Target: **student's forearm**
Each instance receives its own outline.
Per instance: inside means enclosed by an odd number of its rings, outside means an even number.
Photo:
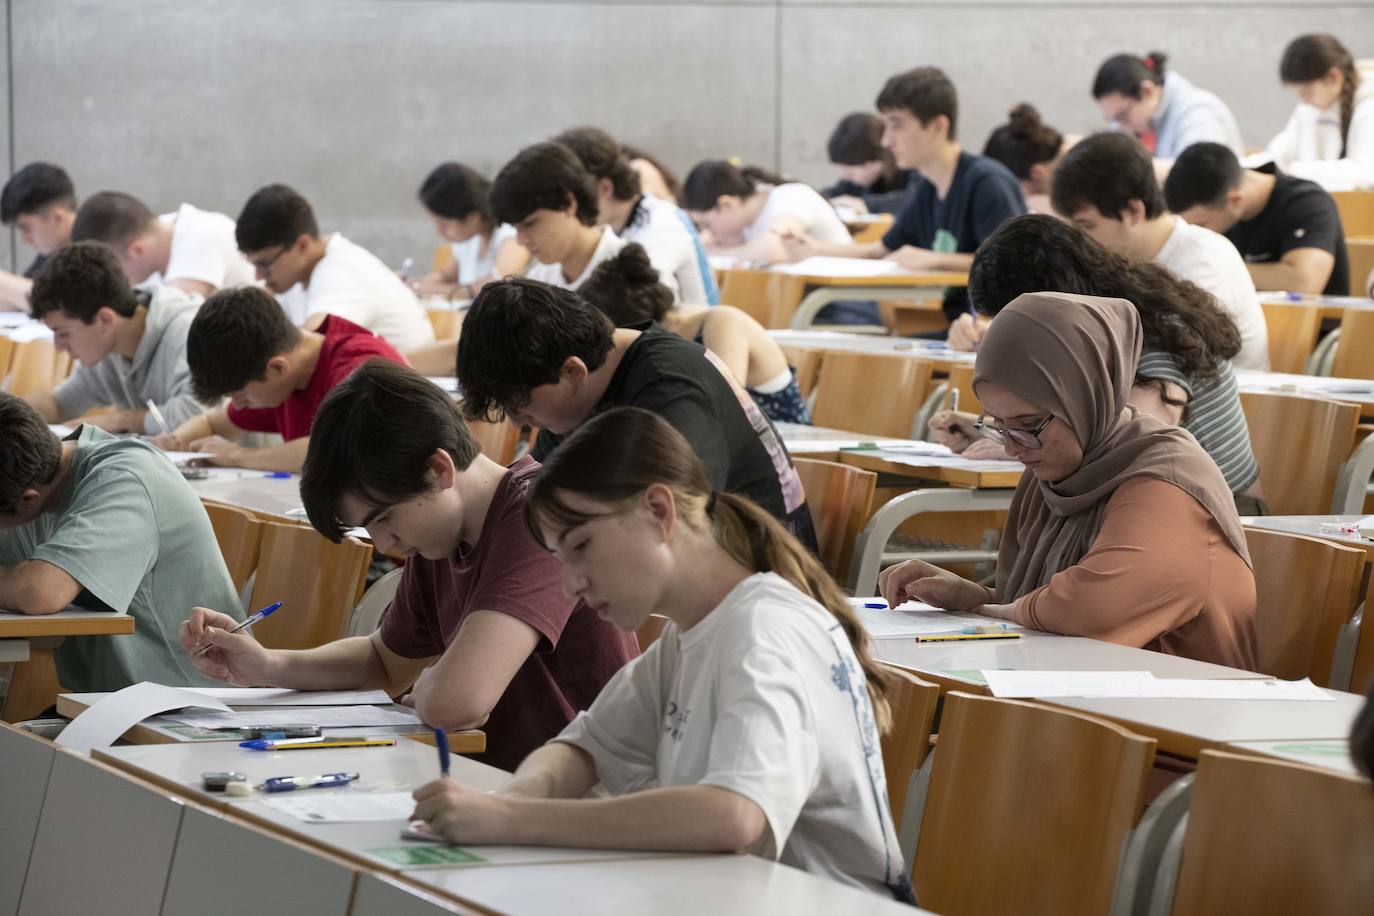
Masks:
[[[948,271],[965,272],[970,271],[975,255],[967,253],[934,253],[931,269]]]
[[[81,586],[71,575],[58,567],[43,560],[28,560],[11,567],[0,566],[0,608],[29,615],[44,615],[57,612],[71,604],[80,592]]]
[[[815,245],[816,254],[824,256],[873,259],[882,258],[889,253],[887,248],[880,242],[856,243],[844,243],[822,242],[817,241]]]
[[[281,444],[258,448],[238,447],[220,463],[228,466],[274,472],[278,471],[296,473],[301,470],[308,447],[309,437],[301,437]]]
[[[92,425],[110,432],[117,433],[131,432],[136,433],[144,432],[145,426],[145,418],[148,414],[147,410],[129,409],[111,411],[93,416],[86,421]],[[156,433],[162,433],[159,428]]]
[[[218,430],[213,419],[217,417],[224,418],[224,408],[218,408],[212,412],[191,417],[174,429],[174,436],[184,443],[188,443],[214,435],[219,435],[231,438]],[[229,423],[225,417],[224,423]]]
[[[769,264],[781,262],[786,259],[786,251],[780,237],[772,233],[765,233],[751,241],[729,247],[712,247],[711,254],[745,261]]]
[[[451,376],[455,373],[458,338],[454,337],[431,344],[409,351],[404,354],[406,360],[415,371],[425,376]]]
[[[387,672],[368,637],[359,636],[340,639],[315,648],[300,650],[271,650],[265,679],[270,685],[301,690],[382,689],[393,695],[400,694],[408,684],[394,685],[388,683]]]
[[[1321,294],[1328,280],[1330,271],[1326,271],[1326,276],[1320,276],[1315,271],[1279,261],[1267,263],[1250,263],[1246,265],[1250,273],[1256,289],[1260,291],[1287,291],[1311,294]]]
[[[575,746],[560,742],[550,742],[535,750],[521,762],[510,781],[501,790],[501,794],[529,798],[581,798],[597,783],[595,766],[590,755]]]
[[[28,312],[30,307],[29,296],[32,286],[32,281],[26,277],[6,271],[0,271],[0,310],[8,310]]]
[[[53,394],[49,391],[39,391],[25,396],[25,400],[40,414],[46,423],[52,424],[59,423],[68,418]]]

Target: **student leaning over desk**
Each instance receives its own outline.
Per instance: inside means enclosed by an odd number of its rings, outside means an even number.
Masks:
[[[869,655],[866,636],[843,595],[815,559],[770,516],[744,497],[714,491],[687,441],[662,419],[645,411],[625,407],[602,414],[574,433],[546,465],[531,491],[525,517],[540,543],[559,557],[565,589],[624,631],[634,631],[654,613],[670,618],[658,641],[612,679],[588,710],[521,764],[513,779],[496,794],[477,793],[445,778],[416,790],[417,815],[456,844],[502,843],[691,851],[748,851],[855,886],[914,902],[890,815],[878,735],[889,723],[889,678]],[[584,798],[598,782],[611,797]]]
[[[536,544],[523,520],[527,490],[538,465],[528,456],[505,468],[483,456],[451,397],[413,371],[383,360],[369,361],[327,397],[316,418],[301,482],[301,496],[314,527],[333,541],[354,526],[365,526],[379,551],[408,560],[395,596],[377,632],[299,651],[267,650],[250,636],[228,634],[232,622],[216,611],[196,607],[181,628],[181,641],[189,654],[205,642],[214,648],[194,661],[207,676],[243,685],[267,684],[298,689],[381,688],[406,700],[427,723],[451,729],[484,727],[489,742],[482,761],[508,769],[562,728],[638,650],[633,634],[623,634],[561,591],[556,561]]]
[[[1104,116],[1114,127],[1151,142],[1150,150],[1156,159],[1171,160],[1190,145],[1203,141],[1222,143],[1238,155],[1243,154],[1243,143],[1236,119],[1224,102],[1214,94],[1198,87],[1172,70],[1166,71],[1166,54],[1155,50],[1143,58],[1127,53],[1113,55],[1101,65],[1094,79],[1092,93]]]
[[[1297,94],[1300,102],[1284,129],[1270,141],[1266,151],[1279,168],[1295,176],[1317,182],[1330,192],[1374,187],[1374,60],[1356,61],[1350,51],[1330,34],[1307,34],[1293,40],[1285,50],[1280,63],[1280,77],[1285,86]]]
[[[69,242],[77,210],[76,196],[72,181],[61,167],[45,162],[33,162],[20,169],[6,182],[0,195],[0,224],[15,226],[19,231],[21,241],[36,251],[37,255],[21,275],[0,270],[0,310],[25,310],[32,279],[50,254]]]
[[[1228,485],[1214,462],[1189,433],[1138,413],[1128,403],[1142,346],[1140,315],[1129,301],[1056,293],[1021,295],[993,320],[978,352],[973,383],[985,410],[979,429],[1027,466],[1012,502],[998,557],[995,590],[916,559],[882,571],[879,590],[894,605],[910,596],[949,610],[973,611],[1064,635],[1085,636],[1244,669],[1256,665],[1255,584],[1243,533]]]

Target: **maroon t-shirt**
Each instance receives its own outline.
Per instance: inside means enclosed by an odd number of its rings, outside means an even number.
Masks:
[[[324,397],[360,364],[374,357],[381,357],[406,365],[405,359],[387,342],[367,329],[331,314],[315,330],[324,337],[316,367],[306,387],[293,393],[281,404],[274,408],[228,408],[227,415],[231,423],[242,430],[280,433],[286,442],[309,435],[311,423]]]
[[[389,650],[409,659],[440,655],[454,638],[468,612],[482,610],[506,613],[538,631],[539,643],[511,681],[486,722],[487,751],[474,759],[512,771],[526,755],[560,732],[576,713],[587,708],[609,678],[639,652],[634,633],[624,633],[563,593],[558,560],[534,541],[523,519],[526,488],[540,465],[528,456],[512,464],[498,486],[477,541],[444,560],[410,559],[379,633]]]

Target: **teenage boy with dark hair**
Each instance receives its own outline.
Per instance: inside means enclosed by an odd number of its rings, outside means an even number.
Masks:
[[[72,241],[100,241],[113,248],[131,284],[171,285],[204,297],[217,290],[253,282],[253,268],[242,258],[234,244],[234,223],[228,216],[183,203],[176,211],[157,216],[141,201],[126,193],[105,191],[90,197],[78,211],[71,233]]]
[[[1281,173],[1272,162],[1255,169],[1243,169],[1234,153],[1224,145],[1204,141],[1186,148],[1175,161],[1163,186],[1169,208],[1188,222],[1227,236],[1241,253],[1257,289],[1343,296],[1349,293],[1349,263],[1339,211],[1332,196],[1317,183]]]
[[[897,168],[891,152],[882,146],[883,120],[871,112],[854,112],[841,119],[828,139],[827,150],[829,161],[841,169],[841,180],[821,191],[822,195],[831,200],[837,207],[847,205],[862,212],[877,213],[899,213],[910,201],[912,172]]]
[[[191,324],[187,341],[187,357],[195,396],[209,404],[228,396],[230,402],[192,418],[154,442],[165,449],[211,452],[215,464],[271,471],[299,471],[305,458],[313,419],[326,395],[363,362],[377,355],[403,364],[405,359],[382,338],[338,316],[327,316],[311,331],[294,326],[268,292],[254,286],[222,291],[205,300]],[[258,448],[244,447],[234,442],[246,431],[277,433],[285,440],[279,445]]]
[[[85,421],[108,431],[157,434],[165,431],[146,405],[151,400],[167,423],[174,427],[205,411],[193,395],[185,351],[188,331],[201,299],[171,286],[132,289],[111,248],[98,242],[76,242],[54,252],[35,279],[30,297],[32,315],[50,327],[57,349],[70,353],[81,365],[53,390],[32,393],[26,398],[49,423],[60,423],[101,406],[117,408]]]
[[[177,628],[186,607],[208,599],[231,611],[226,620],[242,621],[238,599],[203,506],[172,463],[143,441],[113,437],[89,424],[59,442],[36,411],[19,397],[0,392],[0,562],[0,607],[28,615],[48,615],[71,605],[134,617],[136,631],[128,636],[67,638],[54,652],[58,678],[65,687],[78,692],[113,691],[144,680],[179,686],[208,684],[179,649]]]
[[[0,224],[18,226],[21,241],[36,251],[36,257],[21,275],[0,270],[0,309],[25,310],[32,279],[50,254],[70,241],[77,208],[74,186],[66,172],[58,166],[43,162],[34,162],[23,167],[6,182],[0,196]]]
[[[376,333],[402,353],[434,343],[433,327],[411,288],[375,255],[336,232],[322,238],[311,206],[298,192],[283,184],[271,184],[258,190],[246,201],[236,224],[236,243],[267,288],[277,295],[282,307],[294,323],[309,327],[314,316],[335,315]]]
[[[1072,221],[1102,245],[1137,262],[1153,262],[1211,293],[1235,322],[1243,340],[1241,351],[1231,362],[1238,368],[1266,370],[1269,366],[1267,327],[1254,285],[1237,250],[1225,238],[1205,228],[1192,225],[1168,212],[1150,154],[1138,139],[1123,133],[1107,132],[1085,138],[1066,153],[1053,174],[1050,201],[1057,214]]]
[[[638,652],[633,634],[622,634],[586,606],[563,595],[558,560],[535,541],[524,521],[525,492],[539,465],[528,456],[505,468],[482,455],[451,397],[410,369],[381,360],[370,360],[329,394],[317,414],[302,477],[301,494],[313,526],[332,541],[352,526],[365,526],[379,551],[408,558],[395,596],[378,631],[302,651],[267,650],[247,635],[231,635],[232,620],[206,608],[195,608],[180,633],[188,654],[206,642],[214,648],[194,661],[205,675],[243,685],[267,684],[298,689],[383,689],[393,696],[405,693],[424,722],[450,729],[483,727],[488,735],[488,751],[477,759],[510,770],[590,704],[606,681]]]
[[[660,277],[671,276],[676,282],[677,301],[688,304],[719,304],[719,297],[704,249],[690,217],[670,202],[642,193],[640,176],[615,140],[604,131],[593,127],[581,127],[564,131],[553,139],[571,149],[595,180],[600,218],[626,243],[635,242],[644,247]]]
[[[805,237],[787,242],[789,257],[795,261],[814,254],[870,258],[891,258],[910,270],[968,271],[978,245],[1006,220],[1027,212],[1018,180],[1002,163],[962,150],[957,138],[958,103],[955,87],[942,70],[932,67],[921,67],[890,77],[875,101],[884,123],[883,146],[892,152],[897,167],[918,172],[912,198],[880,241],[858,244],[824,244]],[[943,310],[951,322],[968,311],[966,291],[956,286],[947,293]]]
[[[541,428],[533,453],[538,460],[552,452],[561,440],[597,412],[620,406],[636,406],[663,416],[691,442],[715,489],[747,496],[775,516],[814,551],[815,536],[803,489],[780,435],[714,354],[647,321],[619,328],[576,293],[526,279],[513,279],[485,286],[468,311],[458,345],[457,378],[464,395],[463,410],[472,419],[499,420],[503,414],[516,424]]]

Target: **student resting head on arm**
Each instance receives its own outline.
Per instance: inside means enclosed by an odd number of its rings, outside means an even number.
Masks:
[[[688,442],[661,418],[641,410],[617,409],[594,418],[565,443],[537,478],[525,513],[536,539],[560,559],[564,588],[623,631],[634,631],[655,613],[669,620],[657,642],[610,681],[594,703],[548,745],[529,756],[498,795],[482,794],[441,779],[416,791],[418,815],[456,844],[504,843],[692,851],[745,850],[862,888],[914,902],[890,816],[878,735],[889,725],[889,675],[870,657],[866,636],[842,593],[815,559],[769,515],[747,499],[714,490]],[[611,797],[582,797],[598,782]]]
[[[1374,61],[1358,61],[1337,38],[1329,34],[1307,34],[1295,39],[1285,48],[1278,71],[1283,85],[1297,95],[1300,102],[1284,129],[1268,145],[1267,152],[1279,169],[1298,177],[1316,182],[1329,191],[1343,191],[1374,187]]]
[[[1349,290],[1349,260],[1339,211],[1333,197],[1316,183],[1280,173],[1272,163],[1256,169],[1243,169],[1235,154],[1220,144],[1204,142],[1186,148],[1174,162],[1163,188],[1168,207],[1186,221],[1226,236],[1243,256],[1256,289],[1345,296]]]
[[[204,403],[228,402],[184,422],[170,434],[157,437],[156,444],[167,449],[211,452],[213,464],[273,471],[299,471],[305,456],[313,418],[325,396],[360,364],[375,355],[404,364],[404,360],[384,339],[338,316],[326,316],[311,331],[294,326],[271,294],[258,287],[242,287],[213,294],[198,310],[187,335],[187,357],[194,395]],[[235,441],[249,431],[281,434],[283,444],[258,448],[242,446]]]
[[[1051,632],[1089,637],[1245,669],[1256,665],[1255,583],[1232,493],[1216,464],[1189,433],[1139,413],[1128,404],[1143,342],[1139,312],[1129,301],[1054,293],[1024,294],[1005,308],[991,324],[977,354],[973,383],[984,410],[977,427],[1027,466],[1012,501],[999,552],[995,590],[915,559],[883,571],[878,581],[882,595],[894,605],[910,596],[953,611],[973,610]]]
[[[316,416],[301,481],[301,497],[314,527],[335,542],[353,527],[366,527],[378,552],[407,560],[395,596],[378,631],[301,651],[266,650],[250,636],[229,634],[230,622],[217,612],[198,607],[181,626],[181,642],[204,675],[242,685],[266,684],[299,689],[383,689],[393,696],[405,693],[425,723],[450,729],[483,727],[489,739],[482,761],[507,769],[564,728],[576,712],[587,707],[607,680],[638,652],[633,635],[623,634],[562,592],[557,564],[533,539],[523,520],[527,488],[539,466],[526,456],[506,469],[483,455],[451,397],[415,372],[387,360],[371,359],[328,395]],[[201,657],[192,653],[207,642],[213,648]]]
[[[0,309],[26,310],[30,282],[49,255],[70,241],[77,210],[76,194],[71,179],[61,167],[45,162],[33,162],[20,169],[5,183],[0,195],[0,224],[18,227],[20,241],[34,250],[37,255],[20,276],[0,270]]]
[[[456,162],[446,162],[435,168],[425,179],[418,192],[419,199],[432,220],[437,234],[451,244],[452,262],[444,270],[430,273],[410,283],[417,294],[428,296],[438,295],[453,300],[471,299],[485,282],[524,272],[531,256],[515,239],[516,231],[512,225],[497,222],[492,213],[488,198],[490,182],[470,167]]]
[[[1091,91],[1104,117],[1113,127],[1145,140],[1156,160],[1171,160],[1193,143],[1207,141],[1222,143],[1239,155],[1244,151],[1239,127],[1233,114],[1219,97],[1194,85],[1176,72],[1166,69],[1166,54],[1155,50],[1144,57],[1123,53],[1108,58],[1097,71]]]
[[[1027,103],[1021,103],[1010,111],[1007,123],[994,129],[986,143],[982,155],[1006,165],[1018,179],[1029,211],[1035,213],[1050,213],[1049,192],[1053,171],[1064,152],[1077,138],[1067,139],[1059,131],[1043,122],[1037,109]]]
[[[729,306],[673,306],[671,292],[659,282],[659,277],[642,246],[629,244],[610,260],[601,263],[577,292],[588,302],[603,312],[620,328],[653,320],[674,334],[700,344],[720,358],[736,381],[742,384],[763,413],[772,421],[810,424],[810,413],[785,354],[762,326],[748,314]]]
[[[827,153],[830,163],[839,167],[841,176],[839,181],[820,192],[837,207],[847,206],[859,213],[895,213],[900,211],[911,198],[911,172],[898,167],[891,152],[884,147],[882,141],[884,127],[882,119],[872,112],[853,112],[840,120],[828,139]]]

